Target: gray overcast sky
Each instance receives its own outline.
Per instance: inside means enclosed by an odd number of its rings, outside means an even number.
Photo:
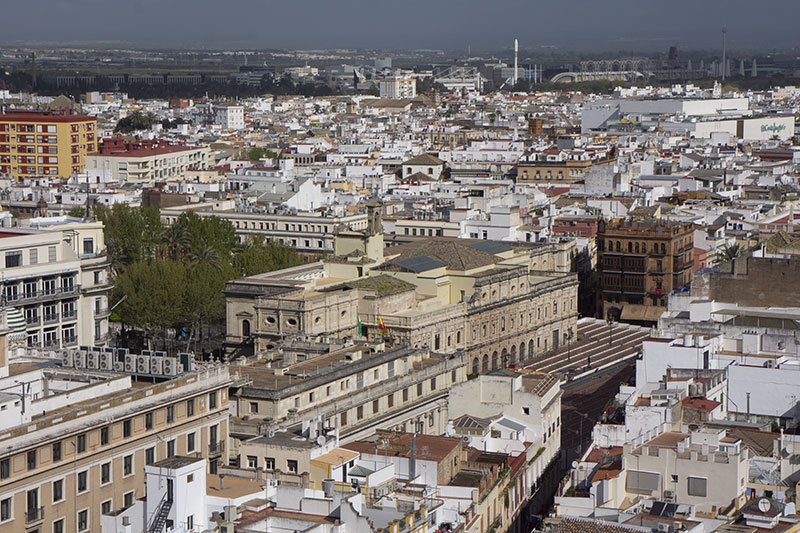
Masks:
[[[720,28],[727,23],[731,47],[766,48],[800,45],[800,37],[795,29],[800,11],[800,0],[339,0],[0,0],[0,43],[63,42],[75,43],[116,42],[153,47],[161,46],[195,48],[292,48],[351,47],[404,48],[493,49],[509,47],[516,36],[524,49],[549,44],[571,49],[662,49],[674,44],[682,48],[720,47]]]

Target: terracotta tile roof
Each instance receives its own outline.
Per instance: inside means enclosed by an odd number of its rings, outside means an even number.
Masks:
[[[444,161],[432,155],[425,153],[408,160],[403,163],[403,165],[424,166],[424,165],[439,166],[444,164]]]
[[[0,114],[0,121],[4,122],[8,121],[13,122],[43,122],[47,123],[64,122],[76,122],[93,121],[97,119],[92,116],[68,113],[50,112],[20,111],[11,111]]]
[[[408,259],[425,256],[442,262],[450,269],[460,271],[468,270],[496,263],[497,258],[492,254],[470,247],[464,239],[426,239],[426,240],[396,247],[395,250],[400,251],[400,256],[394,259],[392,263]]]
[[[689,435],[684,433],[672,432],[665,432],[647,442],[646,445],[653,446],[671,447],[676,448],[678,443],[686,439]]]
[[[760,456],[771,456],[775,440],[780,437],[780,433],[767,432],[742,428],[737,428],[730,431],[728,435],[741,439],[744,445],[748,447]]]
[[[621,455],[623,451],[622,446],[613,446],[606,448],[594,448],[586,458],[585,461],[592,463],[599,463],[606,457],[617,455]]]
[[[708,412],[712,411],[722,404],[716,401],[705,399],[707,398],[692,398],[686,397],[681,402],[683,406],[688,408],[706,411]]]
[[[643,531],[644,528],[628,526],[606,522],[595,521],[590,519],[572,518],[562,518],[553,521],[553,527],[550,531],[557,533],[622,533]]]
[[[364,454],[375,454],[377,444],[379,455],[385,455],[401,457],[410,457],[412,433],[399,433],[389,438],[389,444],[387,448],[380,440],[374,441],[361,440],[343,445],[342,448],[352,450]],[[439,462],[443,460],[458,447],[462,445],[461,439],[426,435],[416,435],[417,458],[421,460],[427,460]]]

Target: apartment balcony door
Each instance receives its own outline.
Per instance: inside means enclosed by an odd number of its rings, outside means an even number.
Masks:
[[[32,513],[38,511],[39,505],[38,490],[35,489],[27,491],[27,509],[28,513]]]

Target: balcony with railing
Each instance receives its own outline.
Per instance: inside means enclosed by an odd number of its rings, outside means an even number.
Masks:
[[[47,348],[51,348],[58,347],[59,343],[59,339],[56,337],[52,337],[48,338],[45,338],[43,342],[43,346]]]
[[[682,247],[678,248],[676,247],[673,251],[673,255],[676,256],[682,255],[686,253],[686,252],[693,251],[693,244],[691,245],[686,245]]]
[[[40,291],[35,291],[25,292],[21,294],[10,294],[6,293],[6,300],[10,303],[20,303],[25,304],[46,301],[71,296],[77,296],[79,292],[79,286],[74,285],[66,287],[44,289]]]
[[[73,320],[77,318],[77,310],[74,309],[66,311],[62,311],[62,321]]]
[[[622,287],[623,292],[627,294],[645,294],[645,289],[641,285],[637,286],[633,285],[625,284]]]
[[[78,340],[76,335],[64,335],[62,340],[62,344],[65,346],[74,346],[78,344]]]
[[[215,456],[224,454],[225,448],[225,441],[219,441],[217,442],[213,442],[209,444],[209,455]]]
[[[39,508],[28,509],[25,514],[26,520],[26,524],[31,524],[35,522],[42,521],[44,517],[44,507],[37,507]]]
[[[44,324],[51,324],[55,323],[59,321],[59,316],[56,312],[52,314],[45,314],[44,317]]]
[[[26,319],[26,324],[29,326],[38,326],[41,322],[41,316],[37,315],[33,316],[27,316]]]

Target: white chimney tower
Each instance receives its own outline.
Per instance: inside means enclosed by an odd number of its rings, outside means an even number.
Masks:
[[[513,78],[513,82],[512,86],[516,86],[518,79],[518,41],[519,40],[515,39],[514,44],[514,65]]]

